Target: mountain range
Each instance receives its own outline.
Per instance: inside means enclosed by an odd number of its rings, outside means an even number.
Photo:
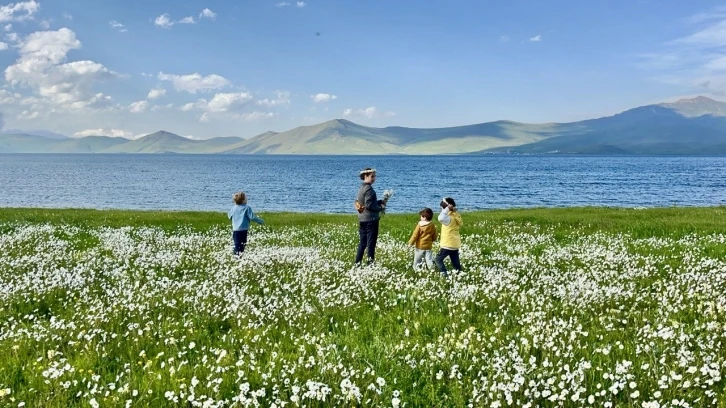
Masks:
[[[536,154],[540,153],[589,154],[671,154],[726,155],[726,103],[701,96],[670,103],[662,103],[634,108],[612,116],[569,123],[530,124],[508,121],[499,121],[456,127],[424,129],[397,127],[376,128],[363,126],[347,120],[337,119],[311,126],[302,126],[281,133],[267,132],[251,138],[222,137],[200,140],[185,138],[163,130],[133,140],[100,136],[72,138],[46,131],[21,132],[17,131],[0,133],[0,153],[204,153],[249,154],[340,154],[345,155],[368,154],[469,154],[502,153]]]

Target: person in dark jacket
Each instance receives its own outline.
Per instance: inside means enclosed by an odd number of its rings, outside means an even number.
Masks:
[[[359,235],[360,239],[355,260],[355,264],[361,264],[364,253],[367,249],[368,264],[374,262],[375,258],[375,249],[379,230],[380,212],[384,210],[385,204],[382,200],[378,200],[376,193],[372,186],[376,179],[376,170],[371,168],[367,168],[361,171],[359,175],[362,183],[358,191],[356,203],[357,203],[359,224]]]

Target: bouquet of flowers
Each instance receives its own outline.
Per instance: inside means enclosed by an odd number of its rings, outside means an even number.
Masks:
[[[383,192],[383,196],[382,199],[383,203],[387,205],[389,198],[393,195],[394,191],[392,190],[386,190]],[[384,215],[386,210],[385,211],[385,207],[382,212],[381,210],[381,215]]]

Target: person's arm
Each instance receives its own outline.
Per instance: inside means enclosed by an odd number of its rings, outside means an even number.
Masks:
[[[451,222],[451,218],[449,215],[449,211],[450,211],[448,207],[442,209],[441,213],[439,214],[438,219],[442,224],[448,226]]]
[[[255,214],[254,213],[251,207],[248,207],[248,211],[249,213],[248,215],[251,221],[257,222],[257,223],[262,225],[264,224],[264,220],[263,220]]]
[[[408,242],[408,245],[414,245],[417,241],[419,236],[421,232],[420,228],[419,228],[418,224],[417,224]]]
[[[234,207],[232,207],[228,212],[228,219],[232,219],[234,212]]]
[[[375,213],[380,212],[384,209],[381,205],[382,201],[378,201],[374,200],[374,194],[372,188],[369,188],[365,193],[365,205],[366,209],[370,212],[374,212]]]

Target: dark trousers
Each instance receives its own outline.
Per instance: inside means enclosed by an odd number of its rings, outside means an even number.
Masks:
[[[233,231],[232,235],[234,243],[234,253],[235,255],[243,253],[245,249],[247,242],[248,234],[248,230],[243,230],[241,231]]]
[[[356,256],[355,263],[359,265],[362,261],[364,252],[367,250],[368,263],[375,261],[375,249],[377,241],[379,229],[379,220],[373,220],[375,221],[359,222],[359,234],[360,240]]]
[[[441,248],[438,253],[434,261],[441,273],[445,276],[447,276],[447,272],[446,268],[444,264],[444,260],[449,257],[451,261],[453,269],[458,271],[462,270],[460,262],[459,254],[459,250],[453,250]]]

